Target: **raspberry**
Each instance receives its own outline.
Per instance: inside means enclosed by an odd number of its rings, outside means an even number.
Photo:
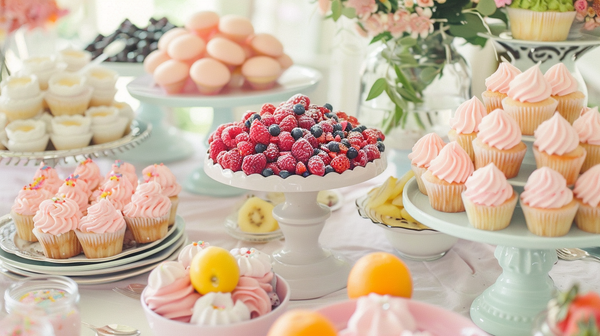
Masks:
[[[263,153],[266,157],[267,158],[267,162],[272,162],[276,161],[279,155],[279,150],[276,144],[270,143],[267,148]]]
[[[352,160],[353,165],[354,163],[354,166],[360,166],[365,167],[368,162],[367,154],[366,154],[364,150],[360,149],[359,151],[358,149],[358,156],[353,159]]]
[[[263,104],[260,110],[259,114],[262,116],[266,113],[268,113],[273,114],[276,108],[273,104],[267,103],[265,104]]]
[[[285,170],[293,174],[295,171],[297,162],[295,158],[291,155],[282,155],[284,156],[280,156],[277,160],[277,166],[278,166],[280,170]]]
[[[250,155],[255,153],[254,147],[250,142],[246,141],[242,141],[237,143],[237,148],[238,148],[241,155],[244,156]]]
[[[249,134],[244,132],[239,134],[235,137],[235,140],[238,144],[243,141],[249,142],[250,140],[250,136],[248,135]]]
[[[278,137],[279,139],[279,144],[278,146],[280,151],[290,151],[295,141],[290,132],[284,131],[283,133],[282,131]]]
[[[309,133],[310,134],[306,134],[302,137],[305,139],[310,143],[313,148],[318,148],[319,146],[319,142],[313,135]]]
[[[283,106],[276,109],[273,115],[277,123],[280,123],[285,117],[290,116],[295,116],[295,114],[292,109],[291,107]]]
[[[345,171],[350,168],[350,162],[348,158],[344,155],[338,155],[331,161],[331,165],[335,170],[335,171],[339,173],[343,173]]]
[[[233,148],[236,147],[237,141],[236,143],[235,137],[239,134],[243,132],[242,128],[238,126],[230,126],[226,128],[225,128],[221,134],[221,138],[226,146],[229,148]]]
[[[325,165],[329,165],[332,159],[331,158],[328,154],[328,153],[320,149],[317,155],[322,160]],[[310,163],[310,158],[309,160],[309,165]],[[310,169],[310,166],[309,167]]]
[[[364,138],[367,142],[369,144],[376,144],[378,140],[376,139],[380,136],[378,130],[374,129],[366,129],[366,130],[362,132]]]
[[[342,120],[346,120],[348,119],[348,115],[344,112],[339,111],[335,113],[337,115],[338,119]]]
[[[262,117],[261,122],[267,127],[269,127],[271,125],[276,124],[275,118],[274,118],[272,114],[268,113],[265,113]]]
[[[279,175],[280,171],[280,170],[276,163],[274,162],[270,162],[272,163],[267,163],[265,169],[269,168],[273,170],[274,175]]]
[[[311,174],[320,176],[324,176],[325,172],[325,164],[321,158],[320,156],[314,156],[309,159],[308,164],[308,169]]]
[[[215,132],[213,132],[209,135],[208,140],[208,144],[211,144],[213,142],[214,138]]]
[[[209,155],[213,162],[217,162],[217,157],[221,152],[226,151],[227,151],[227,147],[226,146],[220,138],[216,138],[209,146]]]
[[[332,133],[333,131],[333,125],[332,127],[331,123],[322,121],[322,122],[319,123],[324,133]]]
[[[296,173],[297,175],[301,175],[308,171],[307,170],[306,165],[302,162],[298,162],[296,166]]]
[[[225,155],[226,153],[227,155],[227,151],[226,150],[221,152],[217,155],[216,162],[224,168],[224,163],[223,159]]]
[[[299,161],[303,162],[307,162],[310,157],[312,156],[313,152],[313,148],[309,142],[305,139],[301,138],[294,143],[291,150],[292,151],[292,155]]]
[[[287,103],[291,104],[292,106],[297,104],[301,104],[306,108],[308,108],[310,104],[310,99],[306,96],[301,94],[297,94],[288,99]]]
[[[281,130],[291,132],[293,128],[297,127],[298,123],[296,119],[293,115],[289,115],[291,116],[286,116],[279,124]]]
[[[241,170],[242,161],[243,159],[241,155],[238,150],[234,149],[229,151],[224,155],[223,160],[223,168],[225,169],[229,169],[235,172]]]
[[[266,165],[266,158],[264,154],[260,153],[259,154],[249,155],[244,157],[241,167],[245,174],[249,175],[254,174],[261,174],[264,169]]]
[[[268,128],[264,125],[258,120],[254,120],[250,129],[250,138],[253,142],[268,145],[271,137],[269,133]]]
[[[304,129],[310,130],[310,129],[314,124],[315,126],[315,121],[309,116],[303,115],[297,118],[299,127],[303,128]]]
[[[371,144],[367,144],[362,150],[367,154],[367,158],[369,162],[370,161],[380,158],[381,154],[379,150],[376,145]]]
[[[357,119],[357,118],[353,116],[349,116],[347,120],[349,121],[347,122],[350,122],[353,128],[358,126],[360,124]]]
[[[242,118],[243,123],[244,122],[251,118],[255,113],[256,115],[256,112],[248,110],[249,111],[245,112]]]

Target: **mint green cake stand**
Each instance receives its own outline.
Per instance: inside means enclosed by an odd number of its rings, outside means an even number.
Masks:
[[[521,208],[517,205],[510,225],[505,229],[498,231],[477,230],[469,224],[466,213],[445,213],[434,210],[429,204],[428,197],[419,191],[414,177],[406,185],[402,195],[405,209],[418,221],[438,231],[464,239],[496,245],[495,256],[503,270],[497,281],[472,302],[470,313],[472,320],[481,328],[491,334],[501,336],[530,336],[534,317],[544,310],[555,289],[554,283],[548,274],[557,261],[556,248],[571,247],[591,247],[600,245],[600,235],[583,232],[574,225],[565,237],[542,237],[532,234],[527,228]]]

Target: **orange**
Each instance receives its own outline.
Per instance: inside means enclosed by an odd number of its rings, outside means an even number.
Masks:
[[[388,295],[400,297],[411,298],[412,294],[412,278],[409,270],[401,259],[392,254],[384,252],[375,252],[367,255],[359,259],[350,272],[347,285],[348,297],[353,299],[373,293],[381,295]]]
[[[324,316],[320,313],[308,310],[292,310],[287,312],[277,319],[270,329],[267,336],[336,336],[337,332],[335,326]]]

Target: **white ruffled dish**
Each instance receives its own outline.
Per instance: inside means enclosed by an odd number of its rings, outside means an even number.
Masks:
[[[13,75],[2,81],[0,85],[2,88],[2,94],[6,96],[11,99],[26,99],[39,96],[40,92],[41,93],[37,76],[33,75]]]
[[[6,147],[11,151],[32,152],[43,151],[47,147],[49,136],[46,132],[46,124],[42,121],[29,119],[27,120],[19,120],[11,122],[5,129],[7,134],[8,140]]]
[[[100,144],[116,140],[122,137],[128,124],[127,118],[121,117],[119,115],[118,109],[114,107],[102,106],[92,107],[87,110],[85,114],[86,116],[91,118],[92,123],[91,128],[93,135],[93,142],[96,144]]]

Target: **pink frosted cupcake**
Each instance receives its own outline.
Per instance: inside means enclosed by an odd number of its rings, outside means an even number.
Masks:
[[[49,191],[53,194],[55,194],[63,183],[62,179],[60,179],[56,170],[49,166],[45,165],[42,161],[38,169],[34,175],[34,179],[38,178],[43,176],[45,179],[43,184],[43,188]]]
[[[161,186],[156,182],[150,181],[139,185],[129,204],[124,208],[123,212],[127,226],[130,230],[138,243],[149,243],[164,238],[168,230],[168,225],[171,203],[168,197],[164,196],[161,192]]]
[[[427,195],[427,191],[422,180],[422,176],[427,170],[430,164],[431,160],[438,156],[439,153],[445,144],[441,137],[435,133],[429,133],[418,140],[416,144],[413,146],[412,151],[408,156],[411,161],[411,168],[415,174],[419,189],[423,194]]]
[[[144,183],[151,181],[158,182],[162,189],[162,194],[168,197],[171,202],[171,207],[169,219],[169,226],[175,223],[177,207],[178,207],[179,201],[178,195],[182,188],[177,182],[176,178],[169,168],[162,164],[159,165],[155,164],[144,168],[142,172]]]
[[[578,91],[578,83],[563,63],[558,63],[549,69],[544,76],[545,78],[551,86],[552,90],[551,97],[559,102],[556,110],[571,124],[578,118],[586,96],[580,91]]]
[[[66,259],[80,254],[81,250],[81,246],[74,231],[77,227],[79,223],[81,215],[79,208],[76,202],[67,198],[55,197],[44,201],[40,205],[40,206],[33,219],[34,223],[33,233],[41,244],[44,255],[48,258],[59,259]]]
[[[492,231],[501,230],[507,227],[510,223],[517,201],[517,194],[507,180],[502,171],[497,168],[493,162],[484,167],[476,170],[466,181],[466,191],[462,193],[462,197],[465,207],[467,215],[472,226],[478,229]]]
[[[422,177],[424,183],[426,188],[430,204],[436,210],[444,212],[461,212],[465,210],[461,197],[462,192],[466,189],[465,183],[467,179],[474,171],[474,166],[468,155],[457,142],[451,142],[444,147],[436,158],[431,161],[428,170]]]
[[[594,233],[600,233],[600,187],[600,165],[596,165],[580,176],[575,185],[574,191],[575,199],[578,202],[579,206],[575,219],[578,228],[584,231]]]
[[[73,200],[78,204],[79,210],[84,217],[87,213],[87,209],[89,204],[89,197],[92,193],[88,190],[87,183],[83,180],[79,180],[77,175],[70,175],[61,186],[58,191],[56,195],[64,198],[68,198]]]
[[[569,231],[578,208],[578,203],[573,198],[573,193],[567,186],[565,178],[559,173],[547,167],[543,167],[534,171],[529,178],[520,197],[520,204],[524,213],[528,229],[533,233],[539,236],[556,237],[566,235]]]
[[[32,232],[34,225],[33,219],[35,214],[39,208],[40,204],[45,200],[49,199],[53,196],[51,192],[43,188],[43,185],[45,181],[45,177],[37,177],[32,183],[20,190],[11,209],[11,218],[13,219],[19,238],[33,242],[39,241]]]
[[[586,156],[586,151],[580,144],[579,136],[571,124],[557,112],[551,119],[546,121],[539,126],[535,133],[534,152],[537,168],[549,167],[563,175],[567,181],[567,185],[573,185],[578,177]]]
[[[122,174],[126,178],[127,178],[132,185],[134,190],[138,185],[138,179],[134,165],[128,163],[121,160],[115,160],[111,167],[111,172],[106,175],[105,179],[108,180],[112,174]]]
[[[472,142],[475,156],[475,170],[486,166],[490,163],[494,163],[496,167],[505,174],[506,178],[512,178],[518,175],[522,162],[527,150],[527,146],[521,141],[522,136],[520,128],[516,121],[502,110],[498,108],[482,119],[476,139]]]
[[[481,121],[487,114],[486,108],[477,97],[474,96],[473,98],[461,104],[457,109],[454,117],[450,119],[451,130],[448,134],[450,141],[456,141],[467,153],[471,159],[471,162],[475,160],[472,143],[476,136],[479,129],[479,125]]]
[[[600,164],[600,114],[598,111],[598,107],[594,107],[580,117],[572,124],[579,137],[580,145],[584,148],[587,153],[580,172],[584,173],[595,165]]]
[[[495,73],[493,73],[490,77],[486,78],[485,83],[487,90],[482,93],[483,104],[485,105],[488,113],[490,113],[496,109],[502,109],[502,100],[507,97],[510,82],[518,75],[521,74],[521,71],[508,62],[501,62]]]
[[[102,175],[100,174],[100,170],[98,166],[89,158],[79,164],[75,170],[73,174],[80,176],[77,178],[86,182],[89,190],[93,191],[99,187],[102,180]]]
[[[106,199],[101,199],[96,204],[89,207],[87,211],[87,215],[81,218],[78,227],[75,231],[77,237],[87,258],[104,258],[119,254],[122,250],[126,225],[121,212],[114,207],[111,202]]]
[[[101,193],[93,203],[97,203],[100,199],[105,198],[109,200],[113,205],[116,209],[122,211],[126,205],[130,203],[134,190],[133,186],[131,184],[128,179],[124,177],[120,174],[112,174],[106,182],[100,187]]]
[[[539,69],[539,64],[537,64],[516,77],[511,81],[509,86],[508,97],[502,100],[503,110],[516,120],[520,127],[523,135],[533,135],[538,126],[546,120],[550,119],[556,110],[558,103],[555,99],[551,98],[552,88]]]

